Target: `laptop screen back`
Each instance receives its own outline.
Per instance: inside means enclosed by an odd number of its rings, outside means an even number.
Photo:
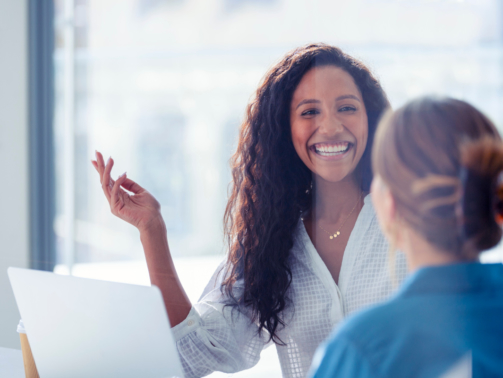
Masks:
[[[8,273],[21,316],[23,320],[38,371],[41,377],[156,377],[182,377],[182,370],[169,322],[160,291],[157,287],[140,286],[58,275],[46,272],[15,268],[9,268]]]

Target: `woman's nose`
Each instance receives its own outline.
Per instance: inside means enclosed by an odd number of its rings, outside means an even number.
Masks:
[[[344,127],[342,120],[335,116],[327,116],[322,119],[320,123],[318,131],[323,134],[327,136],[332,136],[337,134],[343,131]]]

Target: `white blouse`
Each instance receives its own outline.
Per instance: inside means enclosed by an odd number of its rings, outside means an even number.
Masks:
[[[383,301],[391,294],[395,287],[389,271],[388,254],[388,244],[380,231],[370,197],[366,195],[362,209],[346,246],[339,277],[339,286],[335,283],[328,269],[316,251],[300,219],[289,261],[293,277],[288,293],[290,304],[282,313],[286,326],[277,333],[286,346],[276,346],[284,378],[305,378],[316,349],[323,340],[328,337],[334,327],[346,316],[369,305]],[[250,368],[258,362],[261,350],[268,345],[266,332],[258,336],[258,325],[251,322],[247,309],[239,311],[229,306],[225,307],[226,298],[219,289],[224,275],[220,265],[205,289],[198,303],[194,304],[187,318],[173,329],[184,371],[186,377],[200,377],[215,371],[231,373]],[[407,273],[406,262],[402,254],[397,254],[395,265],[395,276],[397,284],[401,282]],[[238,281],[234,290],[243,290],[243,283]]]

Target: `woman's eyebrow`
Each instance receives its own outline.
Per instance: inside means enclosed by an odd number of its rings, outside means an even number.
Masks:
[[[356,96],[351,94],[345,94],[347,95],[343,95],[336,98],[336,102],[337,101],[345,99],[354,99],[360,102],[362,101]]]
[[[317,103],[321,103],[321,101],[320,100],[312,99],[305,99],[303,100],[297,105],[296,109],[300,107],[301,105],[308,104]]]
[[[353,99],[359,101],[357,102],[361,102],[361,101],[357,96],[350,94],[345,94],[347,95],[343,95],[336,98],[336,101],[338,101],[346,99]],[[304,99],[297,105],[296,109],[300,107],[301,105],[308,104],[317,103],[321,103],[321,101],[320,100],[312,99]]]

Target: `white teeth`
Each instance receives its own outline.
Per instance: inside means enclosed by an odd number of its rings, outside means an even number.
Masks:
[[[349,143],[345,143],[341,144],[333,145],[326,146],[328,145],[318,145],[320,146],[315,145],[314,147],[316,152],[321,155],[324,156],[332,156],[340,154],[347,151],[349,147]]]

